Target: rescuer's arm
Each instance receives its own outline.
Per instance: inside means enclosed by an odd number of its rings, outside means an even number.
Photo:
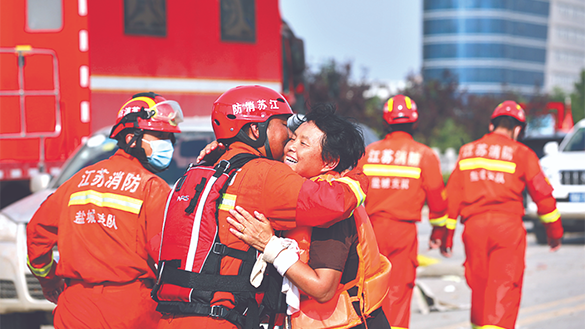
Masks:
[[[266,176],[266,182],[262,185],[265,198],[262,211],[270,220],[275,230],[289,230],[297,226],[328,227],[350,216],[354,209],[363,203],[365,196],[364,189],[367,184],[367,177],[361,172],[350,172],[345,176],[332,181],[314,181],[306,179],[293,172],[287,165],[277,162],[270,169]],[[286,218],[292,214],[295,221]]]
[[[57,243],[58,224],[60,204],[57,193],[51,195],[44,201],[36,212],[27,226],[27,264],[32,273],[40,282],[45,298],[51,302],[56,304],[59,296],[64,287],[64,283],[63,279],[55,274],[57,263],[53,258],[53,253],[52,249]]]
[[[459,214],[462,194],[463,193],[461,183],[461,173],[457,166],[450,176],[445,190],[447,198],[447,216],[441,219],[431,223],[433,226],[433,230],[430,237],[429,246],[431,249],[440,248],[441,254],[445,257],[451,257],[452,255],[453,238]]]
[[[145,246],[146,251],[155,264],[158,260],[158,256],[160,247],[162,226],[164,219],[164,214],[169,194],[171,190],[167,183],[161,180],[155,179],[150,179],[147,183],[145,198],[143,205],[144,208],[141,214],[145,216],[145,228],[146,240],[147,242]]]
[[[274,236],[272,228],[268,219],[262,214],[255,212],[256,218],[240,207],[236,205],[236,210],[230,210],[230,214],[235,220],[229,217],[227,219],[230,224],[236,228],[229,228],[234,235],[261,252],[265,252],[265,249],[277,250],[268,262],[272,263],[282,276],[286,276],[291,282],[308,295],[314,298],[321,303],[329,301],[334,296],[341,279],[342,272],[338,270],[327,268],[322,268],[314,269],[305,263],[300,261],[297,253],[287,249],[280,247],[280,239]],[[345,259],[347,257],[347,250],[345,250]],[[339,250],[340,254],[344,252],[343,250]]]
[[[529,156],[528,167],[526,172],[528,193],[536,204],[538,209],[537,213],[545,228],[548,239],[548,243],[552,251],[558,250],[561,245],[561,241],[564,231],[562,225],[560,213],[556,206],[556,201],[552,195],[553,189],[541,169],[536,155],[530,154]]]

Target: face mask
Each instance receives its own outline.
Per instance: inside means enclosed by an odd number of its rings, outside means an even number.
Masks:
[[[156,140],[150,141],[143,139],[143,141],[147,143],[151,146],[152,152],[151,156],[147,157],[147,159],[150,165],[159,170],[163,170],[167,168],[171,161],[173,154],[174,149],[171,140]]]

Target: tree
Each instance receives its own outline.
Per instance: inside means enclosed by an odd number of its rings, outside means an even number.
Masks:
[[[573,118],[575,123],[584,118],[585,118],[585,69],[583,69],[580,74],[580,78],[579,81],[575,82],[574,86],[574,90],[571,96],[571,103]]]

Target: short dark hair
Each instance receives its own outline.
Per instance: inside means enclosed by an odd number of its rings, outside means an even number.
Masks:
[[[330,103],[321,103],[310,107],[310,111],[305,115],[305,122],[312,122],[324,133],[324,137],[321,143],[322,149],[322,159],[325,161],[332,161],[339,160],[338,164],[333,170],[340,173],[345,170],[356,166],[359,160],[365,153],[365,146],[363,134],[357,124],[352,122],[348,119],[336,114],[335,106]]]
[[[499,116],[491,120],[492,125],[493,123],[494,129],[495,129],[499,127],[504,128],[509,130],[513,130],[516,126],[520,126],[523,128],[525,125],[521,122],[515,118],[511,116],[503,115],[505,116]]]

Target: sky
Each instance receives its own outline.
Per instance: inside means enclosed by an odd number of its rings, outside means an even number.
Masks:
[[[378,82],[394,85],[404,80],[409,72],[419,73],[422,61],[422,0],[280,0],[281,17],[289,24],[296,35],[304,40],[306,61],[311,68],[316,68],[322,63],[332,58],[341,63],[352,62],[352,75],[355,80],[364,77],[370,82]]]

